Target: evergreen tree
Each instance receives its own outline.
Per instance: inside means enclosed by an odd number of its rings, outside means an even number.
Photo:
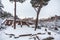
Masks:
[[[42,7],[47,5],[50,0],[31,0],[30,3],[31,3],[33,8],[34,8],[37,13],[36,22],[35,27],[35,31],[38,26],[38,22],[39,14],[41,10]]]

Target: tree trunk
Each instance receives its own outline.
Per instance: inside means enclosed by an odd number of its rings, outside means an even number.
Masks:
[[[16,0],[14,0],[15,4],[14,13],[14,29],[16,29]]]
[[[38,20],[40,11],[42,7],[43,1],[44,0],[41,0],[41,2],[37,12],[36,22],[35,26],[35,30],[36,32],[36,28],[38,27]]]
[[[40,6],[37,13],[36,22],[35,27],[35,31],[38,26],[38,21],[39,15],[41,8]]]

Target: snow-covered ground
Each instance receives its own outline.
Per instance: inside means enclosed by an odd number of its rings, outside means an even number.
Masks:
[[[3,20],[0,18],[0,24],[1,24]]]
[[[38,36],[40,40],[44,40],[42,39],[49,37],[53,37],[54,39],[55,40],[60,40],[60,34],[58,34],[54,32],[47,29],[49,31],[45,31],[45,28],[43,27],[40,28],[42,29],[36,29],[38,30],[34,31],[34,28],[29,27],[25,26],[22,27],[22,29],[20,25],[18,25],[17,24],[16,29],[14,29],[10,26],[9,26],[4,30],[0,31],[0,40],[34,40],[34,38],[32,38]],[[16,38],[13,37],[18,37],[19,35],[28,34],[33,34],[31,35],[36,34],[38,33],[44,33],[46,34],[41,34],[33,36],[27,36]],[[12,36],[10,39],[10,35],[7,34],[14,34],[16,36]],[[48,32],[51,32],[51,35],[48,35]],[[38,39],[37,38],[37,40],[38,40]]]
[[[41,29],[38,29],[36,31],[34,30],[34,25],[30,25],[30,27],[28,27],[26,25],[23,25],[22,29],[20,25],[16,25],[16,29],[13,28],[12,26],[3,26],[6,27],[6,29],[2,29],[2,30],[0,30],[0,40],[35,40],[36,37],[36,40],[39,40],[39,39],[42,40],[48,37],[53,37],[54,38],[54,40],[60,40],[60,34],[59,33],[57,33],[59,31],[51,30],[51,29],[49,29],[49,26],[53,25],[50,22],[49,25],[48,25],[48,23],[47,23],[48,26],[47,28],[46,27],[41,27]],[[20,35],[24,35],[25,34],[26,35],[26,34],[33,34],[29,36],[22,36],[20,37]],[[0,18],[0,24],[3,22],[5,22]],[[48,34],[49,31],[51,33],[51,35]],[[45,31],[45,28],[47,29],[47,31]],[[40,24],[39,26],[41,26]],[[40,35],[39,33],[41,33]],[[36,36],[38,36],[38,38]],[[60,30],[60,28],[59,29]],[[40,38],[38,39],[38,38]],[[1,26],[0,26],[1,27]]]

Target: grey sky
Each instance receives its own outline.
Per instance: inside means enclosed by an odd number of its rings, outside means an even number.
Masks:
[[[60,0],[51,0],[47,6],[44,6],[41,10],[39,17],[39,20],[41,18],[45,18],[56,15],[60,15]],[[17,14],[20,18],[29,17],[36,17],[36,13],[33,7],[31,6],[30,1],[31,0],[28,0],[23,3],[22,4],[17,2]],[[2,0],[2,2],[4,6],[4,10],[11,13],[12,14],[14,14],[14,3],[9,2],[9,0]]]

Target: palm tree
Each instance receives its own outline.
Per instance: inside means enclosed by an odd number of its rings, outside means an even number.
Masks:
[[[42,7],[47,5],[50,0],[31,0],[30,3],[31,3],[33,8],[34,8],[37,13],[36,22],[35,27],[35,31],[38,26],[38,22],[39,14],[41,10]]]
[[[10,2],[14,2],[15,3],[14,6],[15,4],[14,9],[14,29],[16,29],[16,2],[18,2],[22,3],[26,0],[10,0]]]

